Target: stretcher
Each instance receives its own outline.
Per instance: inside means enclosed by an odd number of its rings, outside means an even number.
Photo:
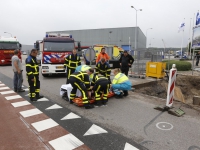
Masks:
[[[77,97],[73,99],[74,104],[79,107],[82,107],[84,105],[83,102],[82,98],[81,97]],[[110,98],[114,96],[115,95],[114,92],[110,91],[108,94],[108,98]],[[89,100],[90,104],[94,103],[95,101],[96,100],[93,99]]]

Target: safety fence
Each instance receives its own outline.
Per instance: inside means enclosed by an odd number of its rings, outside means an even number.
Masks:
[[[131,74],[140,75],[145,74],[146,70],[146,62],[150,62],[148,61],[155,62],[161,62],[163,58],[163,51],[159,50],[145,49],[139,49],[135,50],[133,53],[129,53],[134,57],[134,62],[131,69],[129,70],[131,70]]]

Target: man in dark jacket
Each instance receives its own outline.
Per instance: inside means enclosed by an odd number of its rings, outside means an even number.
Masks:
[[[198,52],[195,57],[196,59],[196,66],[198,66],[200,57],[200,52]]]
[[[130,55],[129,55],[127,51],[124,51],[124,52],[121,56],[119,60],[121,68],[121,72],[125,74],[127,77],[128,75],[128,73],[129,69],[133,63],[134,62],[134,58]]]
[[[44,97],[39,94],[40,90],[39,72],[39,67],[37,63],[36,57],[37,55],[37,51],[36,49],[32,49],[31,52],[31,54],[27,57],[26,62],[26,74],[28,79],[29,87],[29,96],[31,101],[38,101],[36,100]]]

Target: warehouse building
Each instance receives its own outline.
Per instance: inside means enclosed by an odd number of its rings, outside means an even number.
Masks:
[[[90,46],[98,44],[105,45],[116,45],[123,48],[125,50],[134,50],[135,48],[135,30],[137,34],[137,41],[136,39],[137,48],[146,48],[146,37],[139,27],[123,27],[121,28],[111,28],[93,29],[75,30],[55,31],[50,31],[46,32],[47,34],[50,33],[66,33],[71,34],[75,41],[81,41],[81,46]]]

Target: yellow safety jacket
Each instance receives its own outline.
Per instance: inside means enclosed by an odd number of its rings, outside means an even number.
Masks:
[[[71,54],[69,55],[65,58],[64,68],[65,67],[66,68],[67,67],[71,69],[75,69],[76,67],[81,65],[81,63],[80,56],[79,56],[76,54],[77,55]]]
[[[80,71],[78,72],[74,72],[74,73],[70,75],[70,79],[72,77],[76,78],[79,82],[83,82],[88,90],[90,87],[90,83],[88,74],[85,72]]]
[[[112,84],[118,84],[123,83],[129,80],[127,76],[126,75],[122,73],[118,73],[114,78],[112,82]]]
[[[35,75],[36,76],[39,75],[39,68],[38,64],[36,60],[36,57],[34,57],[30,55],[29,55],[26,60],[25,63],[26,61],[26,71],[28,79],[33,79]]]

